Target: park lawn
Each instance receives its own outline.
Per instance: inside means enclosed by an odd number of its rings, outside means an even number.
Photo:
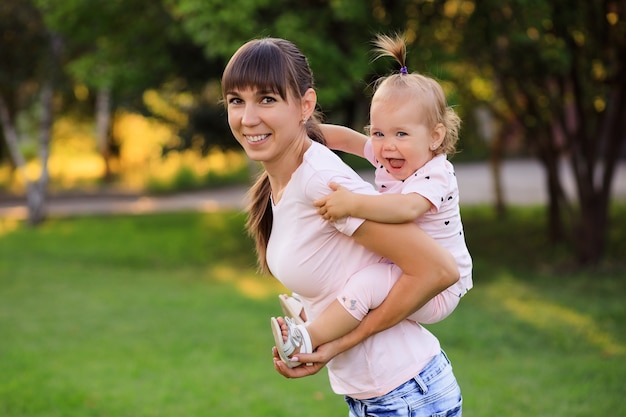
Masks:
[[[342,398],[331,392],[325,372],[302,380],[286,380],[272,370],[269,316],[281,313],[275,296],[283,290],[272,278],[255,274],[253,246],[243,231],[243,215],[232,211],[213,213],[185,213],[130,216],[53,219],[34,231],[10,220],[0,220],[0,417],[147,416],[347,416]],[[463,210],[467,238],[475,263],[475,287],[462,301],[456,312],[443,322],[429,327],[440,339],[452,362],[463,391],[465,416],[557,416],[626,415],[626,330],[626,266],[619,260],[624,251],[625,223],[612,228],[609,260],[600,268],[575,273],[560,250],[543,242],[540,209],[514,209],[506,220],[496,220],[485,207]],[[623,219],[625,209],[618,209],[614,217]]]

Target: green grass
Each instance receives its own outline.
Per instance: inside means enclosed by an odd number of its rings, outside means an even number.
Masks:
[[[255,275],[253,247],[243,231],[243,215],[233,212],[52,219],[36,231],[7,220],[0,220],[0,417],[147,416],[347,416],[342,398],[331,392],[325,373],[301,380],[286,380],[272,369],[270,349],[273,343],[268,318],[280,312],[275,296],[283,290],[272,278]],[[562,416],[626,415],[626,337],[626,266],[623,262],[625,223],[614,220],[609,260],[596,270],[573,271],[560,249],[544,243],[540,209],[515,209],[506,220],[496,220],[486,208],[472,208],[463,210],[469,246],[475,261],[475,287],[462,301],[456,312],[444,322],[430,326],[451,358],[464,395],[466,416]],[[624,219],[626,208],[615,209],[614,219]]]

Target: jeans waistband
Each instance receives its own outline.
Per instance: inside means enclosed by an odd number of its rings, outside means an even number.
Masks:
[[[380,397],[362,400],[357,400],[366,405],[384,400],[389,400],[394,398],[403,396],[410,392],[414,391],[417,386],[423,393],[426,389],[426,385],[431,381],[437,378],[441,374],[443,370],[451,364],[443,349],[438,355],[434,356],[422,370],[419,374],[399,386],[390,392]]]
[[[428,384],[431,380],[436,378],[445,368],[451,365],[451,363],[445,352],[441,349],[441,353],[434,357],[418,375],[419,379],[425,383]]]

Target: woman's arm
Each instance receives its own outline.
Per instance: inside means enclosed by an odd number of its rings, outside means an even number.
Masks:
[[[354,130],[343,126],[327,124],[319,125],[325,138],[326,144],[330,149],[342,151],[362,157],[364,157],[364,147],[368,137]]]
[[[352,347],[372,335],[395,325],[416,311],[439,293],[458,281],[459,273],[456,261],[450,253],[414,224],[384,224],[366,221],[353,235],[357,242],[388,259],[401,268],[404,273],[392,288],[383,303],[368,314],[355,331],[345,336],[341,346],[346,347],[342,351]]]
[[[356,329],[344,336],[322,346],[313,354],[299,354],[297,360],[301,362],[314,362],[313,366],[305,366],[289,369],[279,360],[274,360],[275,368],[285,377],[301,377],[316,373],[333,357],[353,347],[370,336],[393,326],[401,321],[420,308],[436,295],[459,280],[459,272],[455,261],[451,254],[413,223],[397,224],[387,224],[365,221],[353,235],[354,239],[367,248],[387,258],[400,267],[404,273],[394,285],[381,305],[368,313]]]

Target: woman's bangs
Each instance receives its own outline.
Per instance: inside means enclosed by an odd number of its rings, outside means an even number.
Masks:
[[[224,93],[231,91],[253,88],[266,92],[277,94],[286,100],[286,85],[287,79],[286,67],[280,52],[276,46],[269,44],[262,44],[258,43],[240,51],[241,53],[234,57],[228,65],[223,75],[222,84],[222,88]]]

